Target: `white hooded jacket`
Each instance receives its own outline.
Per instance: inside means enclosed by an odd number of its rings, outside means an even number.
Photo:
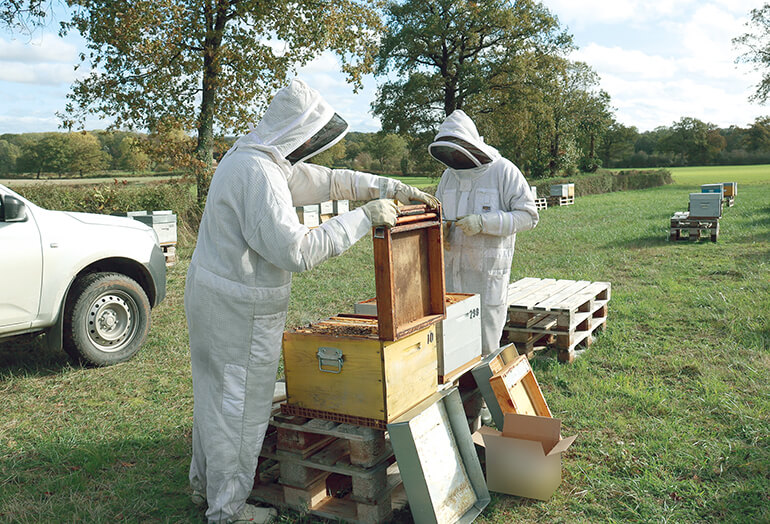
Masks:
[[[451,221],[472,214],[481,215],[482,232],[468,237],[457,227],[450,227],[445,243],[445,269],[447,292],[480,293],[482,305],[482,347],[485,355],[498,348],[505,321],[507,305],[507,290],[515,244],[516,233],[534,228],[538,224],[539,216],[529,186],[518,168],[510,161],[501,157],[496,149],[484,143],[471,119],[462,110],[457,110],[448,116],[439,129],[434,144],[441,144],[440,137],[457,137],[471,144],[486,154],[492,162],[470,169],[445,169],[435,194],[441,200],[444,218]]]
[[[208,504],[207,518],[213,522],[229,520],[242,509],[251,490],[258,457],[269,418],[289,300],[292,272],[306,271],[332,256],[339,255],[371,230],[371,221],[361,209],[340,215],[311,230],[299,222],[294,206],[341,199],[362,200],[395,196],[396,181],[347,170],[335,170],[301,162],[293,165],[284,158],[323,127],[335,113],[316,91],[297,79],[277,93],[255,130],[238,140],[222,159],[212,179],[196,247],[187,275],[185,302],[190,341],[194,397],[193,454],[190,472],[191,488],[205,493]]]

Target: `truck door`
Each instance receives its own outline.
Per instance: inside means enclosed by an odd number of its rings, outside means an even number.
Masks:
[[[41,239],[35,219],[29,206],[25,206],[26,216],[25,221],[9,222],[0,220],[0,332],[20,331],[30,326],[38,313],[41,291],[42,271],[43,267]],[[0,190],[0,197],[7,194]]]

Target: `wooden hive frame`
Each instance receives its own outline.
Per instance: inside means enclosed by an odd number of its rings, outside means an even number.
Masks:
[[[399,206],[399,216],[395,225],[391,228],[380,226],[373,229],[373,249],[375,269],[376,298],[378,306],[378,330],[380,339],[393,341],[440,321],[446,317],[442,227],[440,209],[432,209],[425,205]]]
[[[526,355],[520,355],[489,379],[490,384],[503,414],[511,413],[549,417],[553,417],[532,370]]]

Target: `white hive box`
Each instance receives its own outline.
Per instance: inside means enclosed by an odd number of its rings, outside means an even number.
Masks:
[[[530,186],[530,189],[534,199],[536,200],[538,198],[537,195],[537,187],[535,186]]]
[[[721,193],[690,193],[689,198],[689,218],[717,218],[721,217],[722,205],[722,197]]]
[[[177,243],[177,216],[170,210],[165,210],[161,211],[154,211],[150,212],[144,211],[127,212],[127,216],[139,221],[153,228],[157,235],[160,245],[168,245]]]
[[[333,202],[333,214],[338,215],[349,211],[349,200],[337,200]]]
[[[313,205],[309,205],[296,207],[296,211],[300,222],[308,227],[315,227],[320,225],[320,207],[317,203]]]
[[[574,197],[574,183],[567,184],[562,184],[552,185],[550,189],[550,195],[560,197]]]
[[[437,324],[438,358],[438,374],[440,383],[448,383],[470,369],[481,360],[481,333],[480,296],[476,294],[446,293],[446,319]],[[354,309],[355,314],[377,316],[376,298],[365,301],[355,304]]]
[[[324,215],[325,214],[332,214],[334,211],[334,205],[333,201],[332,202],[331,200],[320,203],[320,214]]]

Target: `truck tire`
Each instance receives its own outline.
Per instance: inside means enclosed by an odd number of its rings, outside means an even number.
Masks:
[[[90,273],[75,282],[68,296],[64,316],[64,348],[71,357],[85,364],[104,366],[126,361],[136,354],[144,342],[149,331],[151,310],[148,298],[142,287],[133,279],[118,273]]]

